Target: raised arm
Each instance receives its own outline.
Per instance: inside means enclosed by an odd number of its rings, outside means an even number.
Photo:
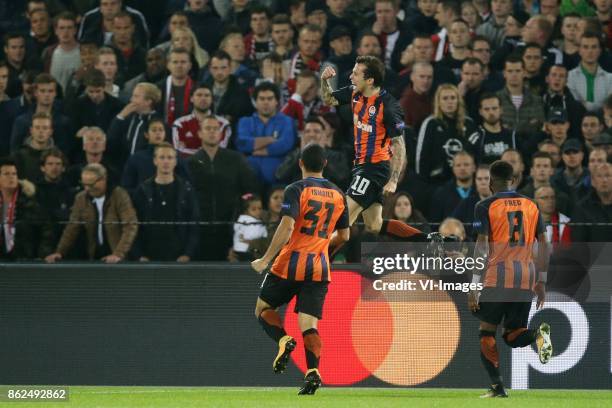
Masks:
[[[338,106],[339,102],[332,94],[333,91],[331,87],[328,82],[328,80],[335,76],[336,76],[336,72],[333,67],[327,66],[324,70],[321,75],[321,97],[325,105],[330,106]]]

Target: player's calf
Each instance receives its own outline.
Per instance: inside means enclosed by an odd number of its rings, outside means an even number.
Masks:
[[[531,344],[536,341],[537,333],[535,330],[530,330],[526,328],[518,328],[520,329],[507,330],[503,335],[504,340],[507,345],[513,348],[518,348],[525,347]]]

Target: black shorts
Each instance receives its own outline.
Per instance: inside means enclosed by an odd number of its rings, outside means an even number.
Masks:
[[[322,311],[324,302],[328,289],[329,282],[297,281],[283,279],[271,273],[267,273],[262,283],[259,297],[273,308],[279,307],[290,302],[293,297],[297,296],[294,313],[304,313],[322,320]]]
[[[349,187],[347,191],[347,195],[356,202],[365,210],[375,203],[383,204],[383,188],[388,183],[390,175],[390,169],[389,162],[386,161],[374,164],[372,163],[367,163],[355,166],[352,171],[352,179]]]
[[[529,315],[532,303],[531,301],[523,301],[505,302],[491,301],[486,288],[482,292],[479,303],[479,310],[473,313],[479,320],[488,323],[495,325],[500,325],[503,319],[503,327],[507,329],[517,329],[527,327]]]

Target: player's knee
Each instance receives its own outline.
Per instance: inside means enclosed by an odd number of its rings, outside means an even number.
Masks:
[[[374,219],[372,220],[368,220],[365,225],[365,231],[366,233],[377,234],[379,233],[382,227],[382,219]]]

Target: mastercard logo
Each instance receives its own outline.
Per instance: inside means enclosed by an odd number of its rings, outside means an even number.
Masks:
[[[460,338],[460,322],[458,310],[449,295],[445,291],[418,292],[409,294],[385,291],[378,292],[371,290],[371,281],[352,271],[334,270],[323,310],[323,318],[318,325],[323,345],[319,370],[325,383],[329,385],[351,385],[373,376],[389,384],[401,386],[413,386],[427,382],[443,372],[456,353]],[[284,325],[288,333],[297,339],[302,338],[294,308],[295,298],[286,308]],[[293,361],[302,372],[306,372],[306,363],[303,348],[292,354]],[[394,274],[385,276],[383,280],[395,281],[399,279],[416,280],[426,278],[422,275]]]

